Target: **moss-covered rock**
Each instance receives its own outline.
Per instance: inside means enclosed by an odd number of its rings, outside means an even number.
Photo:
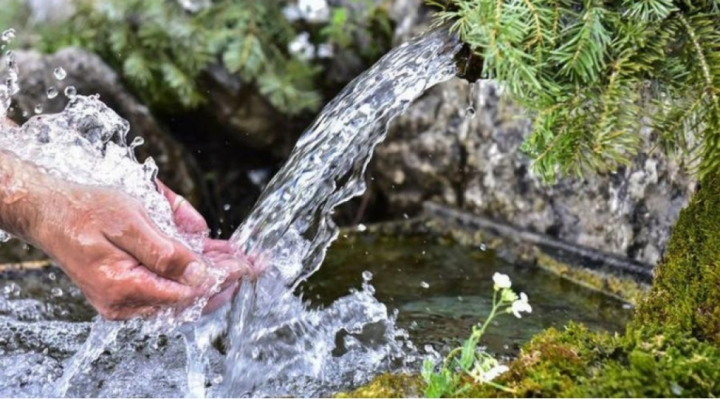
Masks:
[[[699,339],[708,340],[720,346],[720,176],[713,176],[705,179],[690,205],[682,213],[674,228],[665,258],[657,268],[653,286],[647,298],[637,310],[634,326],[651,325],[669,326],[690,334]]]
[[[689,206],[682,212],[673,232],[665,257],[657,267],[653,285],[647,297],[640,303],[634,319],[623,335],[594,332],[580,325],[571,324],[563,330],[549,329],[538,335],[523,348],[518,358],[510,364],[510,370],[495,381],[511,390],[502,391],[488,385],[479,385],[463,392],[463,396],[480,397],[714,397],[720,396],[720,175],[706,178]],[[404,381],[385,375],[371,384],[374,390],[364,391],[371,395],[385,396],[384,386],[396,387]]]
[[[720,393],[720,348],[711,343],[701,341],[671,328],[665,331],[652,331],[648,329],[630,330],[623,336],[592,332],[579,325],[572,324],[563,331],[551,329],[539,335],[524,348],[520,357],[512,363],[511,370],[497,381],[512,390],[512,394],[498,390],[486,385],[476,387],[469,394],[475,397],[515,396],[520,397],[713,397]]]
[[[397,375],[389,374],[383,374],[376,378],[369,384],[347,393],[340,393],[335,397],[342,398],[391,398],[414,397],[419,395],[422,391],[423,383],[421,378],[417,376],[402,374]]]
[[[580,326],[571,325],[564,331],[548,330],[534,338],[511,365],[511,370],[498,381],[513,390],[513,396],[604,397],[620,396],[639,397],[695,396],[697,397],[720,396],[720,176],[712,176],[705,179],[690,205],[682,212],[673,232],[665,257],[656,268],[656,275],[650,293],[640,304],[634,319],[623,336],[592,332]],[[476,396],[501,396],[507,394],[487,386],[479,386],[472,393]]]

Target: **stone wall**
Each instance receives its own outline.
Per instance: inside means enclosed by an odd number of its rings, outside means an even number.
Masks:
[[[491,84],[478,84],[472,102],[469,97],[469,83],[455,78],[430,90],[403,115],[393,122],[387,141],[378,148],[371,170],[375,189],[387,200],[392,215],[417,212],[423,201],[436,201],[576,243],[653,264],[659,260],[667,242],[671,227],[696,187],[696,180],[677,163],[658,152],[648,153],[650,146],[646,145],[629,168],[623,168],[614,173],[564,179],[553,185],[544,185],[530,170],[531,161],[518,149],[530,128],[529,121],[521,117],[521,110],[501,99],[495,86]],[[476,113],[473,118],[467,108],[475,102]],[[642,131],[643,138],[647,141],[650,133]]]

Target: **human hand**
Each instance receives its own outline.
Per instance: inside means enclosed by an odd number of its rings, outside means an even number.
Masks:
[[[223,269],[227,278],[219,283],[220,293],[211,298],[205,310],[210,311],[220,306],[231,297],[240,277],[249,270],[242,257],[237,256],[227,242],[205,239],[204,259],[180,243],[171,239],[158,230],[148,216],[140,202],[117,190],[74,184],[41,172],[32,164],[22,161],[11,153],[0,150],[0,228],[28,241],[50,255],[80,288],[88,300],[103,317],[114,320],[154,314],[159,310],[168,307],[179,310],[190,305],[198,298],[209,294],[210,289],[218,286],[208,272],[210,267]],[[205,221],[190,205],[167,192],[165,194],[172,205],[176,222],[184,233],[203,233],[207,228]]]
[[[223,289],[211,298],[203,311],[210,313],[229,301],[234,294],[242,277],[247,276],[254,278],[260,271],[255,262],[232,247],[228,241],[205,238],[203,248],[203,255],[211,266],[225,271],[227,275],[222,284]],[[175,193],[157,179],[158,190],[166,197],[172,208],[175,223],[182,234],[205,234],[209,229],[207,223],[200,213],[187,201],[181,196]]]

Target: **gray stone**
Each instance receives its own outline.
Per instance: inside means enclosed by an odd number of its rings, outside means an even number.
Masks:
[[[130,141],[137,134],[145,139],[145,144],[136,149],[139,160],[152,155],[160,168],[160,178],[183,195],[192,200],[197,200],[198,190],[192,171],[194,160],[181,145],[163,129],[147,108],[129,93],[120,82],[118,75],[97,56],[81,49],[73,48],[65,48],[50,56],[33,51],[16,51],[21,92],[13,97],[13,110],[10,116],[20,123],[33,114],[36,106],[41,104],[43,113],[58,113],[66,106],[68,99],[63,93],[66,87],[71,86],[75,87],[78,94],[88,95],[99,94],[102,101],[131,123]],[[53,75],[53,71],[58,67],[62,67],[67,73],[66,78],[59,82]],[[47,89],[54,86],[60,93],[54,99],[48,99]],[[5,76],[4,65],[0,67],[0,76]]]
[[[379,147],[371,171],[376,189],[388,200],[391,213],[398,216],[418,210],[423,201],[433,201],[453,206],[572,242],[654,264],[659,260],[667,242],[672,225],[695,189],[696,179],[675,161],[667,158],[660,152],[647,153],[649,132],[640,132],[646,144],[630,168],[622,168],[615,173],[590,175],[583,178],[565,178],[553,185],[545,185],[530,171],[531,160],[519,151],[519,146],[530,130],[529,120],[518,117],[522,111],[506,101],[501,101],[495,86],[487,83],[478,85],[475,117],[470,117],[468,110],[470,104],[468,83],[455,79],[432,89],[392,124],[387,142]]]

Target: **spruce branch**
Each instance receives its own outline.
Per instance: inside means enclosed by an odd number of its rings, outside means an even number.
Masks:
[[[601,0],[448,0],[436,16],[438,23],[452,23],[451,28],[471,50],[478,66],[466,66],[465,71],[477,71],[477,78],[493,79],[500,83],[513,101],[526,109],[528,117],[533,118],[532,131],[521,148],[534,158],[533,170],[548,182],[568,173],[580,175],[593,171],[611,171],[628,164],[642,146],[640,130],[651,126],[656,144],[670,153],[693,157],[701,174],[720,172],[720,10],[720,0],[625,0],[612,2]]]

